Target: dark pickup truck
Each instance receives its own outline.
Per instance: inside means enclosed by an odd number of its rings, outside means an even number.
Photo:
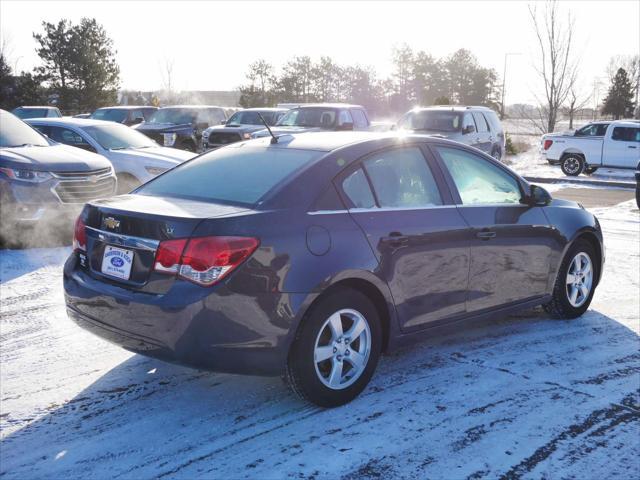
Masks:
[[[163,107],[156,111],[148,121],[132,127],[153,139],[162,146],[173,147],[194,152],[198,152],[203,132],[211,126],[223,124],[227,119],[225,109],[217,106],[186,105]]]
[[[251,134],[257,131],[263,130],[265,127],[260,115],[269,126],[273,126],[290,109],[284,108],[251,108],[235,112],[223,126],[211,126],[203,132],[202,141],[202,146],[203,150],[215,149],[235,142],[251,138]]]

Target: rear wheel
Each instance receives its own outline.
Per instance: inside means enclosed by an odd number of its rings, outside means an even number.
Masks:
[[[572,245],[565,256],[559,269],[554,287],[552,300],[544,306],[545,311],[559,318],[570,319],[580,316],[587,310],[592,300],[595,289],[598,270],[594,261],[597,257],[593,246],[585,240],[579,239]]]
[[[287,364],[286,379],[292,390],[302,398],[323,407],[336,407],[350,402],[366,387],[375,370],[380,355],[382,339],[379,314],[371,301],[361,292],[349,288],[332,294],[321,300],[303,320],[291,349]]]
[[[562,158],[561,163],[561,169],[565,175],[572,176],[577,176],[581,174],[584,169],[584,159],[580,155],[574,154],[567,154]]]

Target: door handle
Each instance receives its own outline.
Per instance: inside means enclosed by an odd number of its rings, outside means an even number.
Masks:
[[[638,147],[634,146],[630,145],[630,146],[627,147],[629,148],[635,149]]]
[[[484,230],[486,231],[481,231],[476,233],[476,237],[484,241],[486,241],[496,237],[496,232],[490,231],[488,231]]]

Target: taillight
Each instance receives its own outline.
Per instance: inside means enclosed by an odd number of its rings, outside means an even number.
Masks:
[[[544,145],[543,146],[544,150],[548,150],[551,146],[553,143],[553,141],[548,139],[544,141]]]
[[[73,244],[73,251],[86,251],[86,232],[85,228],[86,226],[80,215],[75,222]]]
[[[204,286],[210,286],[221,280],[253,253],[260,243],[257,239],[249,237],[195,237],[197,238],[162,241],[157,250],[154,269],[160,273],[171,274],[177,273],[178,277],[185,279]]]

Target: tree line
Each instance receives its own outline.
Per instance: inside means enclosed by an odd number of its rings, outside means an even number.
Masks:
[[[294,56],[277,71],[274,65],[261,58],[250,64],[246,76],[246,83],[240,87],[241,96],[240,103],[244,108],[272,106],[278,103],[346,102],[364,105],[371,112],[378,115],[403,112],[415,105],[450,104],[463,104],[484,105],[497,108],[499,89],[495,70],[481,66],[476,58],[469,50],[461,49],[446,57],[438,59],[423,50],[415,51],[405,44],[392,49],[393,72],[388,78],[380,78],[373,67],[357,65],[341,65],[324,55],[316,63],[308,56]]]

